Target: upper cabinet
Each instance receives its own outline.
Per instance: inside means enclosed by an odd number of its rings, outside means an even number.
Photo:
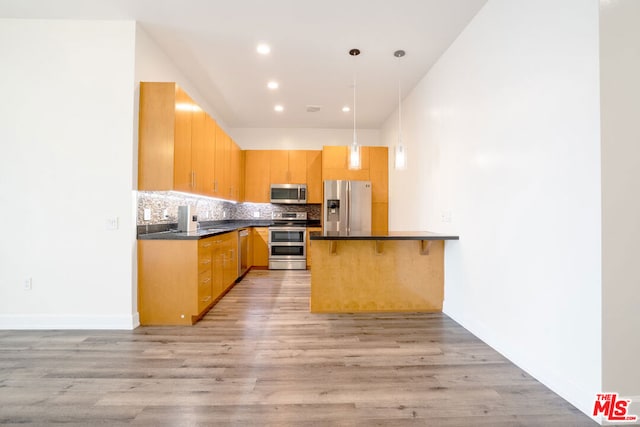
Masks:
[[[300,150],[272,150],[270,153],[270,182],[277,184],[287,183],[298,184],[303,184],[307,182],[307,166],[306,151]]]
[[[245,195],[244,200],[257,203],[270,203],[270,198],[269,190],[270,188],[270,150],[248,150],[244,152],[245,156]]]
[[[175,83],[141,83],[140,92],[139,127],[139,153],[138,190],[174,190],[188,191],[191,187],[191,137],[193,101]]]
[[[308,203],[323,203],[322,172],[322,151],[318,150],[307,150],[306,155],[307,175],[306,179],[307,185],[307,199]]]
[[[242,157],[239,153],[239,148],[208,114],[204,111],[175,83],[140,82],[139,150],[138,190],[161,191],[175,190],[232,200],[241,200],[241,165]]]
[[[249,202],[264,203],[270,203],[269,184],[281,184],[285,183],[300,184],[307,184],[308,190],[308,203],[322,203],[321,173],[322,152],[318,150],[248,150],[244,152],[245,158],[244,189],[245,193],[244,200]]]
[[[230,167],[230,139],[223,129],[217,125],[216,126],[215,130],[216,136],[214,171],[214,179],[213,192],[212,196],[219,198],[227,199],[231,198]]]
[[[348,169],[348,146],[324,146],[322,152],[322,180],[369,180],[369,165],[370,147],[366,146],[361,146],[361,169],[355,170]]]

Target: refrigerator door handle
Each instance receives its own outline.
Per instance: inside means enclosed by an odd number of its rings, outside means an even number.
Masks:
[[[347,180],[346,185],[346,229],[347,233],[350,233],[351,229],[351,182]]]

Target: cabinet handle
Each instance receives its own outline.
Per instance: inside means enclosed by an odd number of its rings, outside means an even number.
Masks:
[[[215,194],[217,191],[217,180],[214,179],[213,184],[213,190]]]
[[[212,262],[208,259],[204,260],[203,259],[202,264],[209,264]]]
[[[195,188],[195,173],[196,175],[195,171],[192,171],[191,174],[191,187],[194,188]]]

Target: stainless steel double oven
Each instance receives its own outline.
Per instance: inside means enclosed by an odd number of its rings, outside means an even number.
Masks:
[[[275,212],[272,214],[273,224],[269,228],[269,237],[268,241],[269,253],[269,269],[280,270],[285,270],[306,269],[306,230],[307,212]]]

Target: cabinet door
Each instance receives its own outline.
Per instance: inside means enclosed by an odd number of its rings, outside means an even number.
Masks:
[[[174,157],[174,189],[180,191],[190,192],[193,188],[193,180],[191,160],[191,150],[192,112],[195,104],[187,94],[180,88],[176,84],[175,100],[176,98],[175,113]]]
[[[138,307],[140,315],[140,324],[145,325],[169,325],[192,324],[194,319],[200,312],[198,305],[198,286],[199,282],[198,253],[198,246],[196,241],[148,240],[138,240]]]
[[[288,183],[299,184],[303,184],[307,183],[307,151],[303,150],[290,150],[288,153],[288,171],[289,179]]]
[[[240,174],[241,168],[240,164],[241,156],[241,151],[238,145],[232,140],[230,140],[230,164],[231,168],[230,181],[231,193],[230,198],[235,201],[240,201]]]
[[[370,180],[372,184],[372,203],[388,203],[388,147],[369,147],[370,155]]]
[[[310,150],[306,152],[307,176],[306,180],[307,186],[308,203],[323,203],[322,196],[322,151],[318,150]]]
[[[224,268],[225,250],[224,245],[219,236],[216,236],[213,251],[212,286],[212,297],[215,299],[222,295],[224,288]]]
[[[214,197],[227,199],[230,192],[229,182],[227,181],[229,165],[229,157],[230,151],[229,144],[230,140],[224,131],[216,123],[216,139],[214,181]]]
[[[247,150],[245,153],[245,200],[249,202],[262,203],[270,203],[270,198],[269,190],[270,188],[270,152],[267,150]]]
[[[192,114],[192,130],[191,161],[194,187],[193,185],[192,191],[197,194],[210,195],[212,191],[211,184],[213,180],[215,148],[215,137],[211,139],[211,134],[210,127],[216,125],[208,122],[214,121],[202,110],[195,110]]]
[[[348,146],[324,146],[322,156],[322,180],[369,180],[369,147],[361,146],[361,169],[353,170],[348,169]]]
[[[269,150],[270,176],[270,183],[278,184],[285,183],[289,183],[289,162],[288,151],[284,150]]]
[[[215,142],[216,138],[216,122],[207,114],[205,114],[204,139],[204,147],[201,152],[196,171],[196,187],[200,190],[199,192],[208,196],[215,196],[214,192],[215,170],[215,164],[216,146]]]
[[[223,290],[227,289],[234,283],[237,278],[238,267],[237,248],[238,231],[231,232],[221,235],[221,246],[223,253]]]
[[[163,83],[141,82],[140,87],[138,164],[138,190],[145,191],[165,191],[173,189],[174,173],[174,148],[176,104],[176,85],[172,83]]]
[[[259,267],[268,267],[268,228],[264,227],[254,227],[253,230],[253,260],[254,266]]]
[[[374,232],[388,232],[388,203],[381,203],[377,202],[372,204],[372,222],[371,227]]]
[[[212,287],[212,280],[213,252],[214,238],[209,238],[198,241],[198,314],[200,314],[213,302]]]

